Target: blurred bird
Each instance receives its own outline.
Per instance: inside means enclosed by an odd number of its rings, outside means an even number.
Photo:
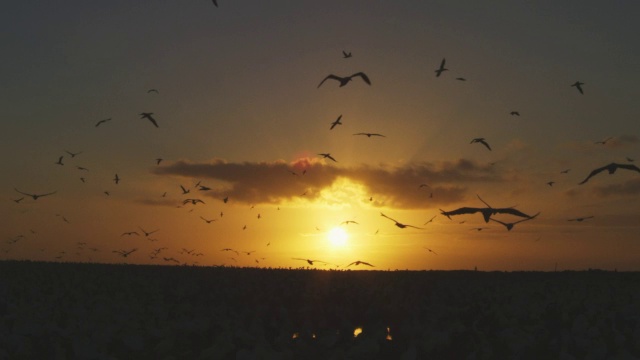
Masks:
[[[38,198],[50,195],[57,193],[57,191],[52,192],[43,194],[32,194],[26,193],[21,191],[16,188],[14,188],[14,190],[23,195],[28,196],[33,198],[33,200],[37,200]]]
[[[387,136],[377,133],[357,133],[352,135],[363,135],[368,137],[375,136],[381,137],[385,137]]]
[[[480,143],[484,145],[486,147],[491,151],[492,150],[488,143],[485,140],[485,138],[475,138],[469,143],[471,144],[476,143]]]
[[[342,122],[340,121],[342,117],[342,115],[338,115],[340,116],[333,122],[331,124],[330,130],[331,130],[337,125],[342,125]]]
[[[299,258],[291,258],[294,260],[299,260],[306,261],[308,264],[313,266],[315,262],[317,262],[327,264],[326,262],[319,260],[315,260]]]
[[[511,231],[515,224],[517,224],[526,221],[531,220],[537,217],[540,213],[539,211],[538,213],[537,213],[529,218],[527,218],[514,222],[510,223],[506,223],[496,219],[490,218],[490,220],[501,224],[505,226],[509,232],[510,231]]]
[[[444,67],[445,65],[445,58],[443,58],[440,65],[438,69],[435,70],[436,76],[437,77],[439,77],[440,76],[442,72],[450,70]]]
[[[113,120],[110,118],[102,120],[101,120],[96,123],[95,126],[96,127],[97,127],[104,123]]]
[[[350,52],[347,53],[347,52],[343,50],[342,52],[343,56],[343,58],[350,58],[352,57],[352,53]]]
[[[623,164],[612,163],[596,169],[591,172],[583,181],[579,183],[581,185],[585,183],[592,177],[598,174],[603,171],[607,170],[610,175],[615,173],[618,168],[620,168],[635,171],[640,173],[640,168],[632,164]]]
[[[355,77],[361,77],[366,84],[370,85],[372,85],[371,84],[370,80],[366,74],[362,72],[359,72],[347,77],[341,77],[331,74],[324,78],[318,86],[318,88],[328,79],[333,79],[339,81],[340,83],[339,87],[342,87],[346,85]]]
[[[346,267],[353,265],[357,266],[358,265],[366,265],[372,267],[374,267],[374,265],[370,264],[370,263],[358,260],[359,261],[355,261],[347,265]]]
[[[138,115],[141,115],[141,119],[147,118],[154,126],[158,128],[159,127],[155,119],[152,117],[153,113],[147,113],[143,112]]]
[[[132,253],[138,250],[136,249],[138,248],[134,248],[134,249],[128,251],[122,250],[114,250],[113,253],[117,253],[121,255],[121,256],[125,258],[129,256]]]
[[[584,94],[582,87],[582,85],[584,85],[585,84],[579,81],[576,81],[575,83],[570,86],[575,87],[576,87],[578,91],[582,94]]]
[[[517,111],[512,111],[511,110],[510,115],[515,116],[520,116],[520,113]]]
[[[206,204],[200,199],[186,199],[184,200],[183,201],[183,205],[186,205],[188,203],[192,203],[190,204],[196,205],[198,203]]]
[[[149,92],[147,93],[154,93],[159,94],[159,91],[156,89],[151,89],[147,91]]]
[[[64,156],[60,156],[57,162],[55,162],[55,164],[60,165],[64,165],[64,162],[63,164],[62,160]]]
[[[338,161],[329,154],[331,153],[320,153],[317,155],[323,156],[323,158],[327,158],[335,162],[336,162]]]
[[[588,219],[594,218],[594,216],[588,216],[584,217],[580,217],[571,219],[568,219],[568,221],[574,221],[581,222]]]
[[[120,180],[120,177],[119,179],[118,174],[115,174],[115,176],[113,180],[115,183],[116,184],[118,184]]]
[[[403,224],[389,217],[382,213],[380,213],[382,217],[384,217],[393,221],[394,221],[396,226],[402,229],[409,227],[418,229],[422,229],[424,228],[414,226],[412,225]]]
[[[65,150],[65,152],[69,154],[71,157],[72,158],[73,158],[78,155],[82,153],[82,152],[73,153],[69,151]]]

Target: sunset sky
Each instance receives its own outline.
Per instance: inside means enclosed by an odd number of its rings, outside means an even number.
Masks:
[[[210,1],[75,1],[58,2],[12,2],[0,12],[2,41],[0,104],[1,194],[0,259],[17,259],[174,264],[163,257],[189,264],[276,267],[306,267],[305,259],[322,260],[313,267],[329,270],[361,259],[376,266],[354,265],[348,269],[428,269],[539,270],[596,268],[640,271],[640,172],[620,168],[613,176],[604,171],[578,186],[592,170],[613,163],[640,166],[640,49],[638,45],[640,2],[622,1],[397,1],[218,0],[219,8]],[[480,213],[445,217],[440,213],[464,207],[486,207],[477,196],[495,208],[513,207],[536,218],[515,225],[511,231],[497,222],[485,223]],[[359,77],[342,87],[332,78],[317,86],[328,75],[348,76],[363,71],[371,81],[370,87]],[[507,213],[493,216],[505,224],[524,219]],[[34,200],[14,189],[30,194],[57,193]],[[381,212],[401,223],[423,228],[399,228]],[[138,114],[152,112],[158,128]],[[444,57],[447,70],[437,77],[435,72]],[[470,141],[483,137],[492,149]],[[139,249],[126,257],[112,251]],[[366,137],[355,133],[380,133],[386,137]],[[201,199],[203,203],[183,204],[184,199]],[[583,94],[570,85],[582,81]],[[157,248],[163,248],[155,259],[149,257]],[[329,128],[340,115],[342,124]],[[337,162],[321,157],[328,152]]]

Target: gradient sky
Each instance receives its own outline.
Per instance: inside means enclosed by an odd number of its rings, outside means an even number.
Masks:
[[[606,171],[578,185],[594,169],[610,163],[640,164],[640,48],[637,43],[639,3],[628,1],[492,1],[219,1],[218,9],[209,1],[14,2],[3,8],[0,106],[2,149],[0,259],[21,259],[165,264],[164,256],[189,264],[286,267],[306,266],[305,262],[291,258],[315,259],[343,267],[355,260],[369,261],[378,269],[460,269],[503,270],[603,269],[640,270],[640,173],[623,169],[610,176]],[[445,217],[439,213],[463,207],[484,207],[477,195],[494,207],[511,207],[539,217],[508,229],[496,222],[485,223],[480,214]],[[342,88],[332,79],[317,87],[328,74],[344,76],[363,71],[371,78],[371,87],[358,78]],[[334,245],[326,234],[338,226],[349,234],[345,245]],[[381,214],[425,229],[399,228]],[[34,201],[13,189],[29,193],[58,192]],[[159,128],[139,116],[140,112],[153,112]],[[434,71],[445,57],[448,70],[437,78]],[[206,204],[180,206],[186,198],[200,198]],[[521,219],[504,213],[494,217],[506,223]],[[139,249],[125,259],[112,251]],[[382,133],[387,137],[353,136],[360,132]],[[493,151],[470,140],[484,137]],[[153,249],[166,247],[155,260],[150,258]],[[330,130],[330,124],[342,114],[342,124]],[[318,153],[330,153],[338,162],[323,159]],[[583,96],[571,83],[583,81]],[[146,238],[140,229],[159,231]],[[252,254],[223,252],[226,247]],[[120,236],[134,230],[142,236]],[[197,182],[212,190],[198,191]],[[180,184],[192,192],[183,196]],[[567,220],[591,216],[583,222]],[[340,225],[349,219],[359,224]],[[96,128],[97,121],[112,118]],[[54,164],[63,155],[63,166]],[[343,50],[354,56],[345,60]],[[66,151],[82,153],[73,158]]]

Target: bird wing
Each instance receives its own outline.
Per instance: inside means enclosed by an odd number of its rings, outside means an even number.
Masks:
[[[212,0],[214,6],[217,7],[218,7],[217,0]]]
[[[318,88],[328,79],[334,79],[340,81],[343,79],[335,75],[331,74],[330,74],[322,80],[320,84],[319,83]]]
[[[354,74],[350,77],[360,76],[368,85],[371,85],[371,81],[370,80],[366,74],[362,72],[359,72]]]
[[[337,160],[330,155],[328,153],[326,157],[330,159],[335,162],[337,162]]]
[[[482,143],[485,146],[490,150],[492,150],[489,144],[484,140],[479,140],[478,142]]]
[[[38,195],[38,197],[41,197],[51,195],[56,193],[58,191],[54,191],[54,192],[47,193]]]
[[[444,69],[446,58],[443,58],[441,62],[439,70],[440,69]]]
[[[441,210],[442,215],[449,217],[453,215],[469,214],[473,214],[481,210],[482,209],[476,208],[467,207],[463,207],[458,209],[450,211],[445,211]]]
[[[640,167],[639,169],[636,165],[630,164],[617,164],[618,167],[630,170],[634,170],[635,171],[640,172]]]
[[[533,218],[533,217],[513,208],[502,208],[498,209],[493,209],[495,213],[511,214],[511,215],[523,217],[528,218]]]
[[[478,199],[483,203],[489,208],[491,208],[491,206],[481,198],[479,197],[481,196],[477,195]]]
[[[527,218],[520,220],[517,221],[513,223],[514,225],[521,222],[531,220],[537,217],[540,213],[541,212],[539,212],[535,214],[528,218]]]
[[[30,194],[29,194],[22,192],[16,188],[14,188],[14,190],[21,194],[28,196],[30,196],[30,197],[34,195]]]
[[[155,127],[159,127],[156,121],[151,115],[146,115],[148,116],[144,116],[151,122],[152,122]]]
[[[607,169],[608,167],[608,165],[601,167],[594,170],[581,182],[578,184],[581,185],[587,182],[590,178]]]
[[[382,213],[380,213],[382,217],[388,218],[389,219],[397,223],[399,223],[394,219],[389,217]]]

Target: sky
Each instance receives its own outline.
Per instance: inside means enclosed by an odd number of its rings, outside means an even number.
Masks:
[[[614,162],[628,167],[640,165],[640,48],[637,44],[639,3],[628,1],[386,1],[218,0],[218,8],[209,1],[12,2],[0,13],[2,42],[0,104],[1,196],[0,259],[18,259],[143,264],[180,264],[370,270],[405,269],[558,270],[595,268],[640,271],[640,170],[621,168],[611,176],[605,169],[582,183],[593,170]],[[514,208],[528,217],[496,212],[487,223],[479,213],[444,216],[460,208],[487,208]],[[344,86],[327,75],[346,77],[362,71],[372,84],[357,76]],[[139,114],[150,112],[158,127]],[[435,76],[444,58],[446,71]],[[482,137],[490,148],[471,140]],[[54,193],[34,200],[30,195]],[[510,230],[504,225],[522,220]],[[582,94],[572,83],[581,82]]]

